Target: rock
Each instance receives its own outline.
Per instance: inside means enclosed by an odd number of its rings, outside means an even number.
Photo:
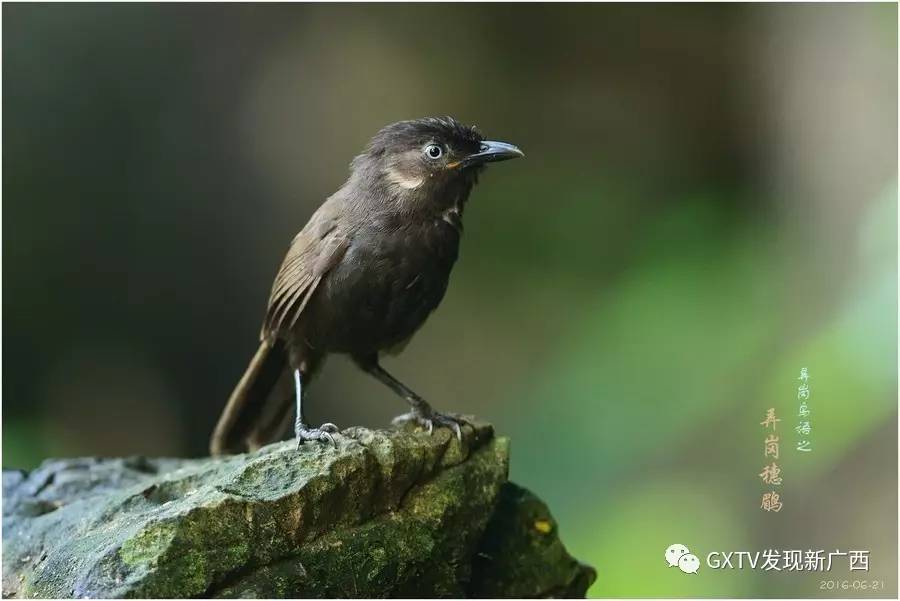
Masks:
[[[337,439],[337,447],[310,442],[298,449],[293,441],[274,444],[249,454],[191,460],[134,458],[49,460],[33,472],[3,471],[3,597],[412,597],[583,596],[594,579],[594,571],[571,558],[563,548],[548,510],[535,496],[507,481],[508,440],[495,437],[489,424],[466,427],[461,444],[444,428],[431,435],[413,429],[382,431],[353,428]]]

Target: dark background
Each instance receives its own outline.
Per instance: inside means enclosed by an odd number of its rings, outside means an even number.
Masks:
[[[678,541],[697,553],[778,548],[871,549],[869,574],[835,568],[829,577],[881,579],[889,596],[897,593],[897,10],[895,5],[374,5],[4,4],[3,9],[3,466],[30,467],[55,455],[202,455],[218,412],[254,350],[272,278],[292,236],[346,176],[349,161],[380,126],[404,118],[451,114],[525,150],[527,159],[490,168],[469,203],[461,257],[442,305],[402,356],[385,364],[440,409],[477,413],[513,439],[512,477],[550,502],[570,551],[599,568],[596,596],[821,595],[817,575],[708,570],[690,577],[664,567],[663,550]],[[310,392],[313,420],[382,427],[405,406],[386,390],[335,356]],[[760,511],[763,430],[758,423],[770,406],[783,417],[784,509],[777,515]],[[811,371],[812,454],[795,452],[796,379],[802,366]]]

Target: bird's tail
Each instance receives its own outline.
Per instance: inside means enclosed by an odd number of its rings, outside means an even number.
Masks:
[[[218,421],[210,442],[210,450],[213,455],[254,450],[281,437],[291,422],[293,405],[290,372],[287,368],[287,356],[284,344],[280,341],[271,342],[264,340],[231,395]]]

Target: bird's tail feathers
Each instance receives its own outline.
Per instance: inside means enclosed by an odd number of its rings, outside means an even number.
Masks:
[[[218,421],[210,442],[210,451],[214,455],[254,450],[281,437],[287,429],[292,416],[292,391],[290,372],[287,368],[287,355],[283,342],[263,340],[245,372],[232,393]]]

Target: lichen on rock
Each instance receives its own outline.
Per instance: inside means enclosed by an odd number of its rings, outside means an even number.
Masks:
[[[337,445],[277,443],[250,454],[189,460],[139,458],[50,460],[33,472],[3,471],[3,597],[407,597],[582,596],[595,577],[593,570],[571,559],[559,541],[554,526],[535,529],[535,522],[554,524],[545,506],[537,498],[507,481],[509,450],[507,439],[494,437],[491,425],[466,426],[461,443],[443,428],[432,435],[413,429],[382,431],[354,428],[337,437]]]

